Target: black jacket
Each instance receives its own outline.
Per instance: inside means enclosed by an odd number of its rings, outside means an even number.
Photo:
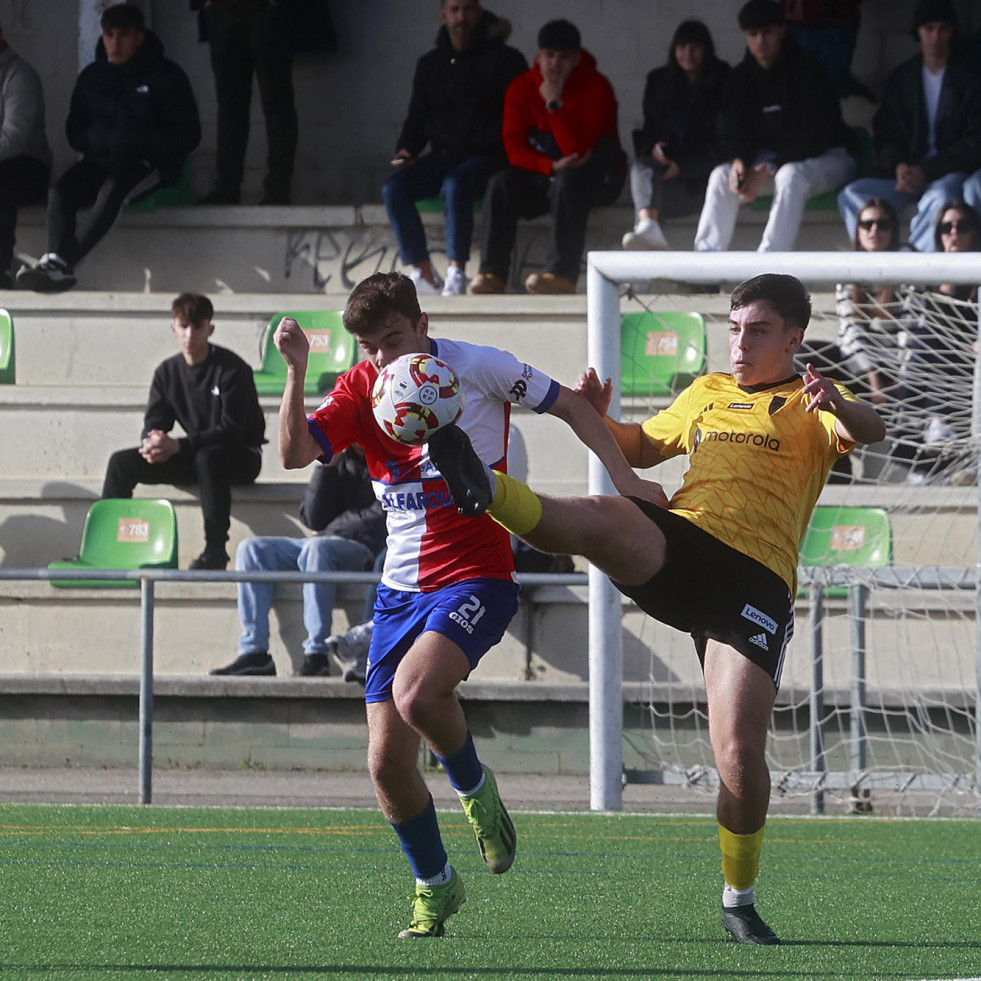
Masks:
[[[264,443],[265,421],[257,396],[251,367],[234,352],[212,344],[208,358],[199,365],[188,365],[181,353],[162,361],[154,373],[144,420],[143,437],[154,428],[168,433],[178,422],[187,435],[180,438],[181,452],[194,452],[202,446],[236,445],[255,448]]]
[[[78,75],[72,95],[65,129],[69,143],[85,157],[107,167],[131,160],[146,160],[160,170],[166,184],[176,180],[183,158],[199,144],[201,133],[197,107],[187,76],[179,66],[164,57],[162,44],[154,33],[147,31],[143,42],[131,59],[121,66],[109,63],[100,39],[95,60]]]
[[[819,63],[805,53],[788,33],[773,65],[765,71],[748,51],[741,62],[731,71],[726,82],[720,126],[730,159],[740,159],[750,166],[761,150],[776,153],[775,166],[819,156],[833,147],[845,147],[854,152],[852,135],[843,123],[838,96],[828,75]]]
[[[881,104],[873,119],[876,176],[893,177],[898,163],[921,164],[928,182],[955,171],[973,172],[981,166],[981,86],[976,60],[961,56],[952,56],[947,66],[940,94],[935,127],[937,154],[926,161],[922,160],[927,148],[928,125],[922,79],[923,60],[920,54],[899,65],[887,79]]]
[[[453,49],[445,25],[439,29],[435,47],[420,58],[416,67],[408,111],[395,149],[405,149],[414,157],[420,154],[428,142],[434,152],[447,154],[459,159],[480,155],[504,155],[501,133],[504,93],[511,80],[527,69],[527,62],[520,52],[505,44],[511,29],[509,23],[485,11],[478,22],[471,45],[466,51],[458,53]]]
[[[300,518],[309,529],[325,535],[340,537],[359,542],[377,556],[386,545],[386,516],[376,495],[362,454],[352,448],[347,448],[329,465],[316,465],[299,508]]]
[[[679,164],[682,179],[686,185],[704,187],[711,169],[726,158],[719,134],[718,117],[726,81],[730,68],[726,62],[716,58],[705,64],[693,91],[682,69],[672,63],[653,70],[647,76],[643,100],[643,126],[634,131],[634,150],[637,157],[647,157],[656,143],[667,143],[667,156]]]

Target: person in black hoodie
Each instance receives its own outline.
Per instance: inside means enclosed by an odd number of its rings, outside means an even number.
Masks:
[[[773,200],[758,251],[791,251],[794,246],[807,199],[845,184],[855,173],[855,162],[849,151],[853,138],[842,120],[838,97],[824,67],[803,52],[786,30],[784,11],[775,0],[750,0],[739,10],[738,21],[747,43],[746,55],[727,78],[720,121],[723,140],[729,149],[730,162],[718,165],[711,173],[695,237],[696,251],[726,250],[730,245],[740,206],[772,190]]]
[[[140,446],[115,452],[108,461],[102,493],[103,498],[131,498],[136,484],[197,484],[204,518],[205,551],[191,564],[190,569],[225,569],[229,560],[225,548],[230,524],[231,485],[253,484],[261,468],[265,423],[250,366],[234,352],[211,344],[213,307],[208,297],[195,293],[182,293],[172,302],[172,331],[182,351],[160,363],[154,372],[145,414]],[[169,434],[177,423],[186,434],[178,438]]]
[[[145,30],[142,12],[133,5],[124,3],[107,8],[101,17],[102,36],[94,61],[80,73],[73,91],[66,126],[68,142],[83,155],[58,180],[49,192],[47,219],[47,251],[35,266],[22,268],[16,277],[19,286],[43,292],[59,292],[75,286],[74,267],[94,248],[112,226],[125,204],[178,179],[183,159],[201,140],[197,106],[187,77],[180,67],[164,57],[162,44],[152,32]],[[85,207],[90,209],[79,233],[76,229],[76,212]]]
[[[509,82],[528,67],[523,54],[506,44],[511,24],[482,9],[479,0],[443,0],[440,16],[442,22],[434,48],[418,59],[407,113],[391,164],[398,169],[383,185],[382,195],[398,244],[402,262],[414,268],[409,272],[419,295],[463,295],[466,291],[465,265],[469,257],[473,226],[473,200],[481,195],[491,174],[508,166],[501,135],[504,94]],[[431,265],[424,229],[414,203],[438,193],[444,200],[448,272],[445,283]],[[422,154],[428,142],[431,152]]]
[[[700,20],[686,20],[679,25],[671,42],[667,64],[650,72],[647,77],[643,101],[643,127],[633,132],[636,158],[630,170],[631,191],[637,214],[637,224],[623,238],[623,248],[632,250],[668,249],[659,219],[692,214],[700,207],[709,173],[725,157],[718,131],[717,118],[729,65],[717,57],[710,31]]]

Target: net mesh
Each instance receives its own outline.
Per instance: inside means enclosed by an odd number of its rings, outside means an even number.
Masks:
[[[797,604],[797,631],[789,651],[768,744],[774,803],[807,800],[816,808],[885,813],[976,813],[979,805],[975,705],[978,687],[974,573],[978,552],[973,387],[978,315],[972,289],[848,283],[812,291],[813,313],[802,358],[877,404],[890,433],[883,443],[860,448],[833,472],[818,507],[832,515],[823,540],[814,527],[807,534],[827,543],[826,554],[805,558],[818,566],[819,597],[810,595],[806,569]],[[713,794],[717,788],[700,670],[689,639],[635,611],[625,613],[625,680],[638,685],[647,734],[627,748],[628,779],[678,783]],[[622,375],[626,379],[620,417],[639,421],[666,404],[688,383],[693,360],[708,370],[728,370],[728,291],[717,287],[654,292],[621,284]],[[873,557],[864,515],[871,510],[884,514],[890,543]],[[704,320],[704,347],[670,321],[676,311],[696,313]],[[652,473],[670,495],[680,483],[687,459],[666,463]],[[669,359],[687,349],[688,359],[672,378]],[[814,682],[815,652],[820,651],[823,675]],[[857,587],[868,589],[864,608],[848,609],[862,598]],[[821,619],[812,619],[813,599],[819,599]],[[816,753],[814,723],[821,735]]]

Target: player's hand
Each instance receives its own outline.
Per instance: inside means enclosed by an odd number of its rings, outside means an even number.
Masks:
[[[805,411],[810,412],[818,410],[828,411],[837,416],[839,407],[843,404],[844,398],[832,381],[826,378],[812,366],[809,362],[803,375],[804,387],[804,392],[811,397]]]
[[[594,368],[590,367],[585,372],[581,373],[574,387],[573,391],[585,398],[601,416],[605,416],[608,411],[612,395],[612,380],[608,377],[605,382],[601,382]]]
[[[141,456],[148,462],[152,464],[164,462],[178,453],[180,448],[179,440],[160,430],[150,430],[142,441],[139,451]]]
[[[659,507],[667,507],[669,501],[662,485],[658,482],[644,479],[634,473],[633,479],[621,486],[617,487],[618,492],[623,496],[635,497]]]
[[[309,354],[309,341],[297,322],[292,318],[283,316],[273,335],[274,343],[287,365],[296,368],[305,368]]]

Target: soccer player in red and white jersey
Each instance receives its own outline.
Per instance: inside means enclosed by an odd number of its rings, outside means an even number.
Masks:
[[[296,468],[327,460],[354,442],[364,447],[369,472],[388,519],[388,551],[376,602],[366,684],[370,769],[380,806],[396,832],[417,882],[412,922],[400,937],[442,936],[446,918],[457,911],[467,896],[461,879],[448,863],[431,796],[417,765],[420,738],[425,739],[460,797],[487,866],[495,874],[509,870],[515,854],[515,830],[498,794],[493,774],[480,764],[455,688],[500,639],[517,608],[517,588],[508,533],[489,517],[462,518],[443,477],[430,460],[429,446],[411,447],[392,440],[375,424],[369,398],[379,368],[408,353],[431,353],[450,365],[459,377],[467,403],[457,426],[469,435],[480,459],[499,470],[506,466],[510,404],[561,417],[631,493],[647,499],[651,492],[628,464],[601,417],[587,400],[507,353],[494,348],[430,337],[428,316],[421,311],[412,280],[398,273],[376,273],[355,287],[347,303],[343,321],[368,357],[342,376],[319,408],[308,417],[302,398],[309,343],[294,320],[283,318],[273,338],[289,369],[279,419],[279,449],[284,467]]]
[[[637,499],[610,473],[620,494],[577,498],[545,498],[505,473],[486,473],[454,426],[432,451],[466,513],[489,515],[538,550],[585,555],[649,616],[692,635],[704,674],[711,742],[720,779],[717,807],[724,879],[722,923],[737,942],[776,945],[780,940],[755,910],[754,882],[758,872],[771,784],[765,758],[766,737],[786,649],[793,631],[798,546],[832,464],[859,444],[882,440],[886,428],[874,409],[808,366],[802,377],[793,364],[811,314],[810,296],[796,277],[765,273],[740,285],[732,294],[729,327],[731,374],[715,373],[697,378],[671,405],[643,423],[606,422],[629,462],[644,469],[684,453],[691,457],[682,487],[668,500],[661,488],[658,499]],[[605,414],[610,402],[611,386],[589,370],[576,388]]]

